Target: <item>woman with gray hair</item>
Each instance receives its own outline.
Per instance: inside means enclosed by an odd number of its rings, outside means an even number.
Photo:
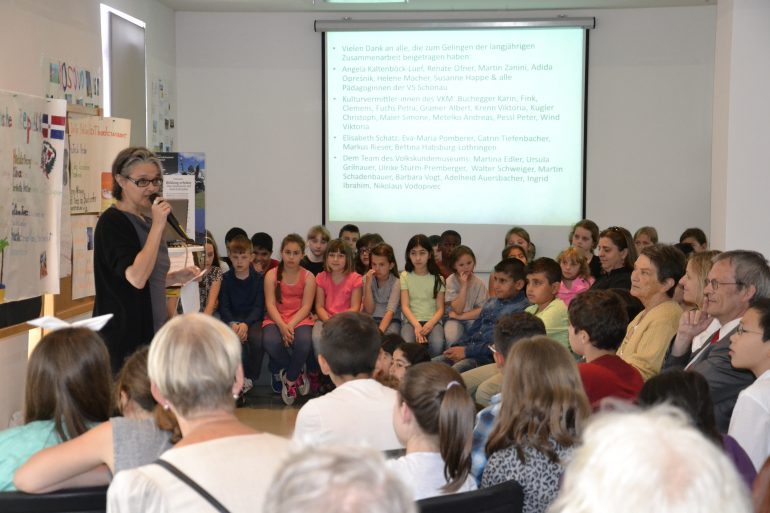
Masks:
[[[101,331],[109,350],[113,374],[117,373],[126,358],[141,346],[149,343],[155,333],[167,319],[165,290],[168,285],[189,281],[201,271],[193,266],[171,273],[168,252],[163,236],[166,221],[172,207],[159,195],[163,181],[160,161],[150,150],[139,147],[129,147],[119,153],[112,165],[112,194],[115,204],[100,215],[94,232],[94,271],[95,287],[94,316],[112,313],[113,317]]]
[[[116,474],[108,492],[108,511],[154,513],[184,511],[201,511],[215,509],[234,513],[258,511],[270,482],[287,454],[289,441],[273,435],[257,432],[239,421],[234,413],[234,399],[241,390],[244,378],[241,360],[241,344],[236,334],[222,322],[203,314],[192,314],[174,318],[161,328],[151,343],[148,361],[148,370],[154,396],[163,407],[172,411],[177,417],[183,438],[174,448],[168,451],[155,463]]]

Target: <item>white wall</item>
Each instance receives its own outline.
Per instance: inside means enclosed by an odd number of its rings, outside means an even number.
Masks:
[[[770,81],[770,63],[764,56],[770,52],[770,3],[765,0],[721,0],[718,6],[719,12],[717,34],[720,49],[716,57],[714,136],[714,162],[712,188],[712,203],[714,207],[711,214],[715,247],[755,249],[770,257],[770,240],[766,224],[770,216],[770,202],[766,199],[770,182],[767,160],[767,146],[770,139],[770,99],[767,93],[767,85]]]
[[[304,234],[308,227],[321,221],[322,141],[322,60],[321,35],[313,32],[313,20],[332,17],[303,13],[180,13],[176,13],[179,150],[206,152],[211,177],[207,184],[207,224],[221,243],[226,230],[237,224],[250,233],[268,230],[277,240],[292,230]],[[564,12],[571,16],[596,16],[597,28],[590,33],[587,132],[587,214],[601,225],[620,224],[632,230],[649,223],[658,227],[662,240],[673,241],[686,226],[700,226],[709,231],[712,93],[713,89],[716,6],[699,7],[601,10]],[[409,18],[492,18],[496,13],[411,13]],[[396,18],[394,14],[372,13],[367,18]],[[527,17],[560,14],[527,12]],[[514,12],[496,14],[511,17]]]
[[[40,96],[44,96],[46,71],[42,68],[48,58],[63,60],[90,69],[101,69],[101,48],[99,0],[0,0],[0,19],[3,25],[0,34],[0,89]],[[175,71],[174,12],[154,0],[107,0],[108,5],[147,22],[146,37],[148,76],[164,76],[173,78]],[[22,406],[27,354],[27,332],[0,340],[0,429],[6,426],[11,414]]]

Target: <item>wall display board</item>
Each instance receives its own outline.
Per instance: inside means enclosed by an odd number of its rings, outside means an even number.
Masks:
[[[64,100],[47,99],[0,91],[0,183],[11,185],[0,187],[0,292],[4,301],[16,301],[59,291],[59,241],[62,195],[66,104]]]

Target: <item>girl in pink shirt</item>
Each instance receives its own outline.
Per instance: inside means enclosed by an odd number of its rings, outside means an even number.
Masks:
[[[281,243],[281,261],[277,267],[267,272],[264,283],[267,315],[263,322],[263,347],[270,356],[270,370],[273,375],[274,391],[280,386],[282,398],[287,405],[292,404],[298,393],[305,395],[310,391],[310,381],[318,381],[318,368],[312,349],[312,331],[313,321],[310,313],[317,285],[312,274],[299,265],[305,250],[304,240],[298,234],[288,234]],[[307,362],[308,377],[305,372]]]
[[[336,314],[347,311],[360,312],[362,302],[362,276],[354,271],[354,262],[351,249],[340,239],[336,239],[329,242],[324,256],[325,270],[316,276],[317,287],[315,301],[316,312],[318,319],[313,328],[312,335],[314,347],[318,355],[318,344],[320,340],[323,324]]]
[[[576,295],[589,289],[596,279],[591,275],[586,258],[582,252],[574,247],[569,247],[560,253],[557,260],[560,264],[562,275],[562,281],[557,295],[567,306]]]

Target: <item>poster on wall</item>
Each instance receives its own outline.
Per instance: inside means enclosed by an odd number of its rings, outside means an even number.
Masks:
[[[149,143],[152,150],[158,152],[170,152],[173,148],[174,144],[175,124],[175,119],[172,109],[173,103],[171,81],[168,79],[155,77],[150,80],[150,100],[149,102],[151,123],[149,137]]]
[[[85,68],[74,63],[50,58],[45,61],[44,70],[46,89],[45,93],[47,98],[63,99],[69,104],[90,107],[102,107],[102,99],[101,70]]]
[[[97,220],[97,215],[78,215],[72,217],[72,279],[72,299],[78,299],[95,295],[93,265],[94,241],[94,232]]]
[[[72,234],[70,208],[69,179],[69,144],[67,135],[65,132],[64,149],[63,173],[61,209],[60,252],[60,278],[71,276],[72,270]]]
[[[130,137],[131,121],[127,119],[113,118],[101,118],[90,116],[71,116],[69,121],[70,157],[71,166],[70,187],[70,210],[71,214],[100,213],[112,203],[111,181],[111,165],[116,155],[130,145]],[[107,184],[103,178],[103,174],[107,175]]]
[[[59,263],[61,219],[66,102],[0,91],[0,183],[6,185],[0,187],[0,299],[8,302],[59,292]]]
[[[183,218],[186,219],[185,228],[187,234],[199,244],[205,244],[205,181],[206,175],[205,154],[189,152],[166,152],[157,154],[162,163],[164,176],[163,195],[171,204],[177,218],[181,223]]]

